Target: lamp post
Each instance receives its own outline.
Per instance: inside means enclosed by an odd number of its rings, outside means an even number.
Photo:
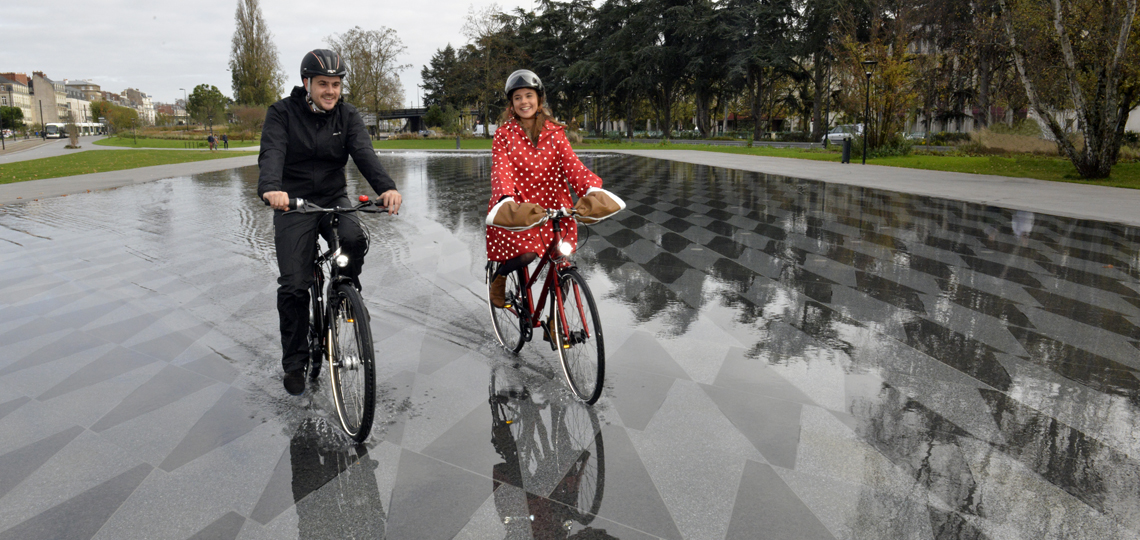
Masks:
[[[869,102],[870,80],[874,67],[878,61],[870,60],[866,60],[861,63],[865,66],[865,73],[867,81],[865,108],[865,112],[863,126],[863,148],[862,165],[866,163],[868,141],[869,123]]]
[[[185,88],[178,88],[184,92],[184,101],[183,106],[184,112],[186,116],[186,124],[184,125],[189,125],[188,102],[188,96]]]
[[[592,99],[592,96],[588,96],[585,98],[586,104],[584,114],[584,129],[587,135],[589,134],[589,121],[588,123],[589,115],[589,110]]]

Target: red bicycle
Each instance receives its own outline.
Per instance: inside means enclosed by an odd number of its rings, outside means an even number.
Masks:
[[[563,219],[575,219],[576,213],[571,209],[546,210],[546,218],[552,222],[554,235],[532,275],[526,266],[507,276],[505,308],[498,308],[491,304],[488,293],[488,304],[495,333],[500,344],[513,354],[519,352],[525,342],[530,341],[536,328],[541,328],[543,337],[557,353],[568,385],[573,393],[586,404],[594,404],[599,398],[603,387],[605,354],[603,334],[595,301],[585,280],[568,257],[573,248],[565,241],[560,224]],[[489,288],[500,265],[492,260],[486,268],[486,282]],[[531,291],[541,275],[544,279],[536,297]]]

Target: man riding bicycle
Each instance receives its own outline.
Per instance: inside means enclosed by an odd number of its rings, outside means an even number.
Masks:
[[[361,116],[354,107],[341,101],[342,83],[348,69],[338,53],[318,48],[305,55],[300,70],[303,85],[294,88],[289,96],[273,104],[267,112],[260,142],[258,195],[274,208],[275,243],[279,268],[277,303],[279,312],[285,389],[291,395],[301,395],[305,388],[306,367],[309,355],[308,326],[309,287],[312,281],[317,232],[328,238],[331,227],[324,214],[287,213],[290,198],[302,198],[323,207],[351,207],[346,188],[345,168],[349,155],[391,215],[398,211],[403,199],[376,156]],[[339,220],[338,232],[343,252],[349,256],[350,264],[342,271],[360,289],[358,278],[368,246],[367,239],[359,222],[354,217]]]

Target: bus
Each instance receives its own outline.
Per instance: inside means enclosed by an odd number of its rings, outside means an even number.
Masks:
[[[63,138],[67,137],[66,124],[60,123],[47,123],[45,127],[45,138]]]

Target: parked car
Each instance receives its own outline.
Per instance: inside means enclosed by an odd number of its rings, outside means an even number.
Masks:
[[[846,125],[837,125],[823,137],[830,143],[839,143],[846,139],[852,139],[862,135],[862,124],[850,124]],[[820,142],[824,142],[822,138]]]

